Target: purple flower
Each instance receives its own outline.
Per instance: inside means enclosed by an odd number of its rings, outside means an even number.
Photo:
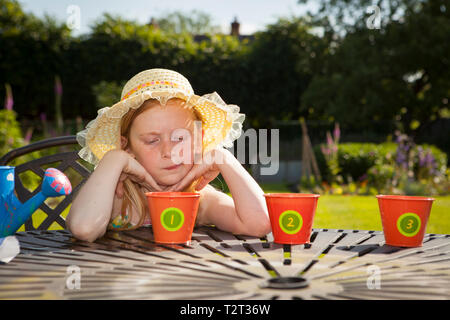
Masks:
[[[61,96],[63,91],[61,81],[59,76],[56,76],[55,79],[55,91],[56,95]]]
[[[10,110],[14,109],[13,108],[13,103],[14,103],[12,98],[8,97],[6,100],[5,105],[5,109]]]
[[[33,127],[29,127],[31,128],[28,128],[26,134],[24,138],[25,143],[30,143],[34,128]]]
[[[11,86],[8,84],[5,85],[6,89],[5,107],[5,109],[10,110],[14,109],[13,108],[14,101],[13,98]]]
[[[397,152],[396,159],[396,163],[399,165],[403,165],[401,166],[406,167],[407,163],[407,160],[405,154],[401,152]]]
[[[421,157],[419,154],[419,167],[424,167],[426,163],[425,158],[426,157]]]
[[[333,140],[330,133],[331,132],[327,132],[327,145],[329,146],[333,145]]]
[[[340,135],[340,130],[339,123],[336,123],[335,125],[334,134],[333,132],[334,138],[336,142],[339,141]]]
[[[330,154],[330,150],[327,148],[325,148],[322,144],[321,146],[321,150],[324,155],[328,155]]]
[[[426,163],[425,159],[425,155],[422,147],[419,146],[417,149],[418,153],[419,163],[419,167],[424,167]]]
[[[429,150],[426,155],[424,161],[425,159],[425,164],[429,167],[433,167],[434,163],[435,163],[435,159],[431,152]]]

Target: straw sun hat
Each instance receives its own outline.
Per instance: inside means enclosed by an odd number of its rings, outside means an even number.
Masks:
[[[195,95],[189,82],[184,76],[174,71],[163,69],[151,69],[140,72],[130,79],[125,85],[122,91],[121,100],[112,106],[99,109],[97,117],[86,125],[86,129],[77,133],[77,140],[82,147],[78,156],[95,166],[108,151],[120,148],[120,127],[122,117],[131,109],[138,109],[147,99],[157,99],[164,106],[170,98],[179,98],[185,101],[196,110],[201,119],[204,132],[203,141],[203,154],[217,147],[232,147],[233,143],[242,133],[242,124],[245,118],[244,114],[239,113],[240,108],[235,105],[227,105],[216,92],[201,96]]]

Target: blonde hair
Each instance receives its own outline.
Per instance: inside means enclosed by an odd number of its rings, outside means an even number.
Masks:
[[[123,183],[124,192],[121,210],[122,219],[124,220],[123,227],[115,228],[115,230],[130,230],[138,228],[143,224],[148,207],[147,200],[144,194],[144,192],[139,185],[127,178]],[[121,146],[122,149],[126,149],[129,144],[129,140],[130,129],[135,118],[147,110],[155,106],[160,105],[160,102],[156,99],[148,99],[138,109],[131,109],[122,117],[120,129],[121,136],[126,137],[126,144]],[[139,221],[134,227],[127,227],[127,225],[131,217],[126,215],[127,208],[130,213],[133,205],[136,208],[140,216]],[[188,104],[184,100],[177,98],[173,98],[169,100],[179,101],[179,106],[190,109],[193,113],[195,120],[201,120],[201,119],[197,112]],[[197,179],[182,191],[185,192],[197,192],[194,188],[199,179]]]

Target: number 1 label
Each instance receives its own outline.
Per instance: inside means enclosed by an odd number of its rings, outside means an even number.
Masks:
[[[174,207],[169,207],[171,208],[166,208],[161,214],[161,223],[164,228],[169,231],[176,231],[180,229],[183,225],[184,223],[184,216],[183,212],[179,209]]]

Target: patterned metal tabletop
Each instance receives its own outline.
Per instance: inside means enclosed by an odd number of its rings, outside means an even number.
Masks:
[[[450,299],[450,235],[426,234],[422,248],[402,248],[385,245],[383,233],[378,231],[313,229],[309,245],[285,245],[275,244],[271,234],[263,238],[237,236],[209,227],[195,228],[191,245],[164,245],[154,243],[151,228],[143,227],[133,231],[109,232],[102,238],[93,243],[75,240],[68,231],[42,231],[20,232],[16,234],[21,246],[21,252],[10,263],[0,265],[0,299],[208,299],[225,299],[230,300],[259,299]]]

